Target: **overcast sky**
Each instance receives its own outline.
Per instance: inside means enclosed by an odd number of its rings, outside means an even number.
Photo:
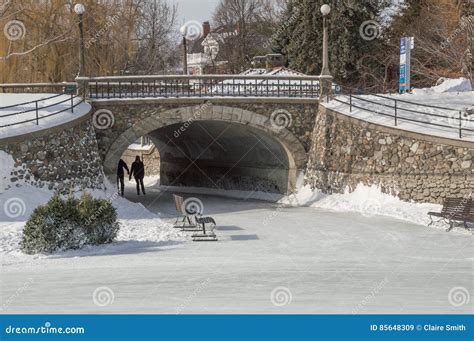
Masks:
[[[196,20],[201,22],[206,21],[210,21],[212,18],[212,14],[219,0],[168,0],[172,3],[178,4],[178,23],[183,24],[187,21]]]

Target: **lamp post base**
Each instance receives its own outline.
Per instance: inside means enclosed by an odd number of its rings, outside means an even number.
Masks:
[[[332,78],[324,78],[320,80],[320,101],[323,101],[325,98],[328,103],[329,101],[329,100],[333,95],[332,83]]]

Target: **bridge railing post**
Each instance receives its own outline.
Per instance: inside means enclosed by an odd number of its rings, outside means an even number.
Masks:
[[[35,105],[36,119],[36,125],[39,125],[39,114],[38,101],[35,101]]]
[[[395,101],[394,107],[395,115],[395,126],[398,126],[398,109],[397,100],[393,100]]]

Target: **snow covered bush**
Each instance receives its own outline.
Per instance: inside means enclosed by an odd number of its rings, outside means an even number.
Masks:
[[[91,195],[86,193],[83,196],[78,207],[79,211],[84,223],[84,227],[87,235],[90,241],[88,244],[94,245],[98,245],[110,243],[113,241],[117,234],[119,227],[117,220],[117,213],[110,200],[100,199],[94,199]]]
[[[94,199],[90,194],[84,194],[80,200],[71,196],[64,200],[59,195],[55,195],[46,205],[36,208],[27,222],[23,231],[21,246],[22,251],[27,254],[48,253],[52,253],[56,251],[81,248],[85,245],[98,245],[112,242],[116,236],[119,229],[119,225],[117,221],[117,213],[110,201],[101,199]]]

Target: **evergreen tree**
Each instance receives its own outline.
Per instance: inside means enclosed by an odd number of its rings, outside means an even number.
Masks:
[[[322,53],[323,18],[320,10],[321,4],[328,3],[331,7],[331,13],[329,17],[329,49],[330,69],[336,81],[346,84],[354,84],[359,82],[361,75],[361,63],[374,63],[377,69],[376,61],[364,57],[372,55],[383,43],[380,39],[366,40],[360,33],[360,28],[364,22],[372,20],[377,23],[370,33],[377,35],[381,34],[382,27],[379,23],[381,11],[387,6],[387,1],[383,0],[362,1],[354,0],[289,0],[282,24],[285,28],[276,45],[274,50],[279,51],[287,56],[290,67],[307,74],[318,75],[321,71],[322,63],[321,59]],[[298,13],[298,20],[290,20],[294,13]]]

